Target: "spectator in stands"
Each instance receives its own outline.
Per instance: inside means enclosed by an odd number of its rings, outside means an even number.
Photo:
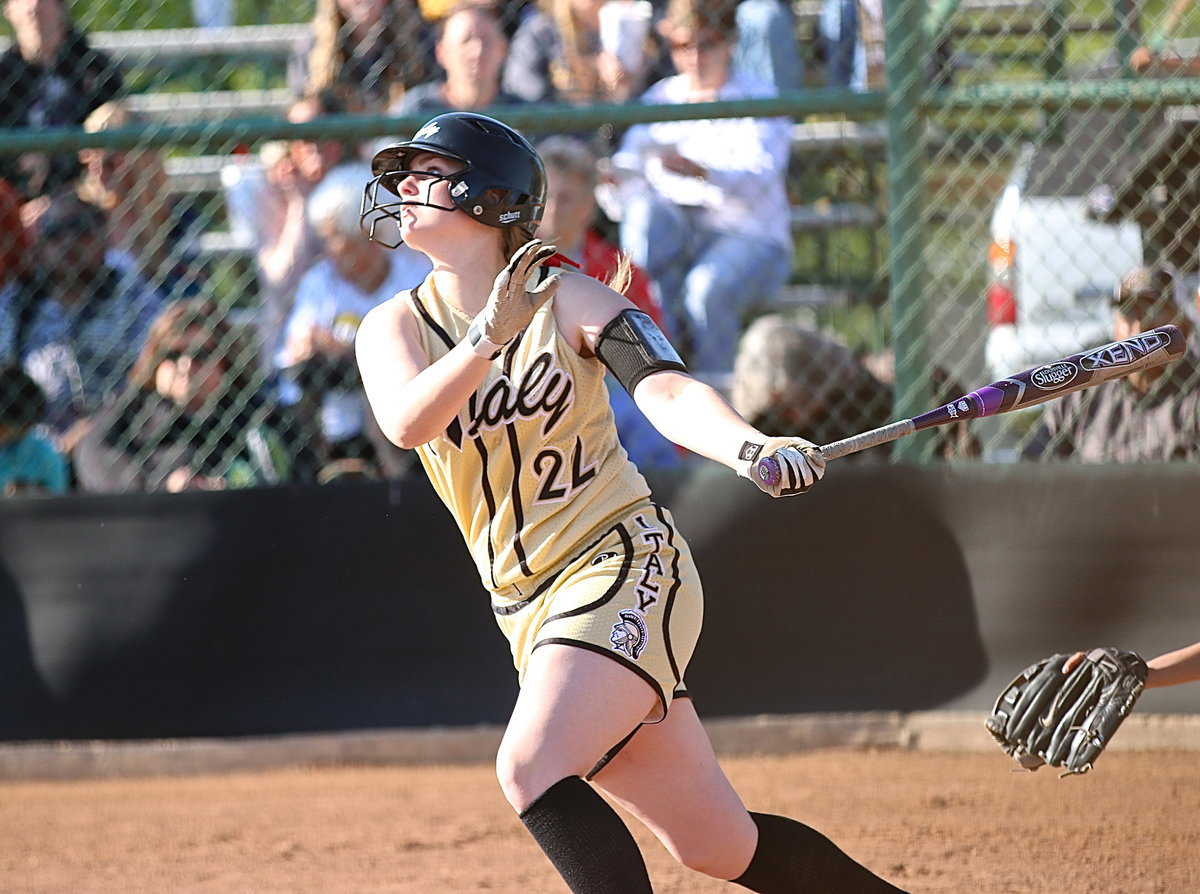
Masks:
[[[598,179],[598,158],[593,149],[583,140],[567,135],[555,135],[542,140],[536,147],[547,171],[547,197],[539,232],[545,241],[555,244],[561,254],[579,263],[584,273],[610,284],[618,274],[628,278],[628,285],[621,290],[632,302],[651,316],[659,327],[667,331],[660,301],[648,276],[621,253],[619,247],[605,239],[598,226],[603,220],[595,195]]]
[[[647,84],[664,73],[662,56],[650,32],[646,41],[645,60],[639,69],[625,66],[615,54],[601,46],[599,18],[603,0],[539,0],[515,30],[502,78],[503,89],[528,102],[561,102],[579,104],[626,101],[641,92]]]
[[[223,310],[205,299],[192,299],[168,304],[156,318],[122,389],[103,404],[77,450],[73,461],[81,490],[107,493],[228,489],[313,481],[317,462],[290,413],[265,396],[259,387],[261,362],[256,358],[252,340],[231,324]]]
[[[482,2],[469,2],[452,7],[437,24],[435,54],[444,76],[413,87],[390,108],[393,115],[417,115],[429,118],[446,111],[481,111],[492,105],[510,105],[522,102],[520,98],[501,89],[500,78],[508,51],[508,41],[501,26],[499,6]]]
[[[197,253],[197,243],[203,229],[203,220],[196,210],[194,198],[172,194],[161,150],[150,148],[120,149],[87,148],[79,154],[86,171],[79,191],[85,199],[100,206],[108,215],[108,247],[106,262],[121,273],[135,273],[170,300],[198,295],[203,284],[204,271]],[[84,121],[84,128],[89,134],[146,125],[146,121],[132,112],[124,101],[114,101],[100,106]]]
[[[884,90],[886,85],[883,0],[822,0],[818,22],[818,33],[824,49],[824,61],[827,86],[850,89],[857,92]],[[949,86],[953,77],[954,53],[949,33],[942,33],[930,50],[927,69],[930,87]]]
[[[23,313],[20,301],[23,295],[22,284],[28,266],[30,243],[28,232],[21,218],[21,200],[15,189],[5,181],[0,180],[0,364],[17,360],[17,345]]]
[[[46,399],[41,389],[18,365],[0,365],[0,496],[9,497],[25,493],[41,493],[60,494],[67,491],[69,482],[67,461],[36,427],[45,411]]]
[[[824,444],[888,423],[892,409],[892,390],[873,375],[848,346],[783,314],[767,314],[751,322],[738,344],[731,387],[731,404],[754,426],[768,435],[795,430],[810,431],[815,443]],[[877,457],[887,454],[882,450],[871,454]]]
[[[320,244],[307,221],[306,204],[308,196],[331,168],[356,156],[356,147],[339,140],[295,140],[285,143],[271,143],[263,149],[259,167],[236,160],[221,171],[231,228],[252,238],[256,263],[259,313],[258,326],[266,360],[275,357],[282,345],[282,336],[300,278],[320,254]],[[333,93],[327,91],[298,98],[288,107],[287,118],[290,123],[304,123],[345,110]]]
[[[0,283],[16,278],[27,271],[30,246],[30,236],[21,216],[21,198],[16,189],[8,181],[0,180]]]
[[[191,0],[192,15],[195,26],[199,28],[228,28],[234,26],[236,19],[235,0]]]
[[[769,434],[793,430],[800,425],[820,444],[827,444],[894,421],[894,377],[887,359],[860,357],[840,340],[816,331],[783,314],[766,314],[752,321],[739,341],[731,387],[731,404],[757,428]],[[982,447],[964,422],[942,428],[935,434],[934,455],[942,459],[978,458]],[[935,402],[945,402],[965,392],[938,368],[932,375]],[[839,461],[877,460],[888,456],[892,446],[886,444]]]
[[[107,55],[92,48],[84,35],[73,26],[67,0],[4,0],[3,14],[11,25],[15,41],[0,57],[0,130],[18,128],[79,127],[92,110],[117,96],[124,89],[120,71]],[[18,156],[0,155],[0,178],[12,182],[25,201],[43,198],[29,207],[27,225],[45,206],[44,198],[76,180],[80,172],[78,160],[72,153],[49,154],[29,151]]]
[[[595,194],[597,183],[597,157],[589,145],[579,138],[558,134],[541,141],[536,148],[544,163],[547,177],[546,204],[538,231],[541,238],[556,245],[560,253],[580,264],[583,272],[622,291],[638,308],[647,312],[661,328],[666,329],[662,309],[649,278],[599,232],[596,225],[601,217]],[[660,468],[678,466],[682,454],[649,423],[623,387],[610,376],[606,380],[620,440],[633,461],[640,466]]]
[[[134,360],[152,320],[162,304],[161,296],[134,274],[121,274],[105,263],[106,221],[103,211],[72,193],[55,195],[35,228],[37,276],[31,283],[29,320],[17,349],[23,365],[48,398],[47,420],[59,449],[69,455],[79,430],[73,426],[97,407],[104,396],[118,386]]]
[[[1143,40],[1130,55],[1130,65],[1137,74],[1165,76],[1194,76],[1200,72],[1200,55],[1193,52],[1186,56],[1180,54],[1177,49],[1169,48],[1168,42],[1181,31],[1196,33],[1197,17],[1190,14],[1193,0],[1174,0],[1165,10],[1155,24],[1145,29]]]
[[[310,94],[331,90],[350,111],[382,110],[398,99],[405,90],[427,79],[434,68],[433,41],[430,27],[414,0],[318,0],[310,34],[289,62],[289,86],[296,94]]]
[[[804,86],[804,65],[797,39],[795,14],[790,4],[782,0],[742,0],[737,4],[736,17],[737,40],[733,57],[733,68],[773,85],[777,91],[799,90]]]
[[[391,478],[407,468],[407,454],[394,454],[395,448],[375,430],[373,416],[368,413],[354,355],[354,339],[359,323],[369,310],[401,291],[416,287],[432,269],[428,257],[402,244],[393,250],[368,239],[360,227],[363,187],[372,177],[368,164],[352,163],[333,169],[313,191],[307,202],[308,221],[323,246],[323,256],[305,273],[299,284],[277,363],[284,374],[284,400],[299,405],[301,417],[313,424],[328,460],[361,460]],[[379,228],[394,225],[391,220],[380,220]]]
[[[1191,349],[1183,358],[1170,364],[1142,370],[1103,387],[1078,392],[1045,404],[1041,424],[1022,452],[1026,459],[1069,458],[1085,462],[1137,463],[1142,462],[1195,461],[1200,455],[1200,360]],[[1134,269],[1124,276],[1115,290],[1113,337],[1118,341],[1166,324],[1176,324],[1190,336],[1194,330],[1195,298],[1184,289],[1173,266],[1162,264]]]
[[[488,5],[493,5],[497,8],[499,21],[506,39],[510,40],[529,9],[538,0],[478,0]],[[436,25],[452,10],[465,3],[472,3],[476,0],[417,0],[424,17],[427,21]]]
[[[862,92],[871,89],[881,89],[885,83],[883,29],[883,0],[822,0],[818,27],[824,46],[827,85]]]
[[[768,302],[790,275],[791,243],[785,176],[790,153],[791,123],[787,119],[736,118],[670,121],[635,125],[627,131],[610,166],[619,183],[611,212],[621,217],[620,244],[657,284],[674,338],[694,371],[701,377],[724,376],[731,370],[745,308]],[[738,100],[776,95],[774,88],[743,72],[731,72],[736,11],[721,0],[671,0],[662,25],[680,74],[662,80],[648,90],[641,101],[651,104]]]

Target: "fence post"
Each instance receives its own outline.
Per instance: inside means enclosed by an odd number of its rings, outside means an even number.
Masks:
[[[909,418],[928,408],[931,391],[924,291],[926,275],[923,253],[925,240],[922,193],[927,164],[924,95],[926,89],[925,0],[893,0],[884,4],[887,89],[886,112],[888,131],[888,169],[889,301],[892,313],[895,360],[895,411],[897,418]],[[897,441],[894,456],[897,461],[920,462],[929,438],[915,436]]]

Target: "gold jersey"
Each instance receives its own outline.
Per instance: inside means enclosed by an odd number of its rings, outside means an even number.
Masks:
[[[649,504],[650,489],[619,443],[600,361],[580,357],[557,331],[552,299],[537,312],[528,328],[508,345],[496,359],[482,384],[446,430],[416,450],[434,487],[455,518],[496,607],[524,600],[535,580],[564,565],[634,507]],[[422,344],[430,364],[443,356],[465,337],[471,318],[437,298],[430,279],[404,296],[420,322]]]

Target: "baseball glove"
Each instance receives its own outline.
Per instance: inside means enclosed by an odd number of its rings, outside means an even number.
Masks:
[[[1138,654],[1113,648],[1096,648],[1087,653],[1069,673],[1062,670],[1071,654],[1055,654],[1028,667],[1001,693],[985,726],[1005,752],[1024,769],[1035,770],[1044,764],[1066,768],[1062,776],[1086,773],[1101,754],[1142,693],[1149,669]]]

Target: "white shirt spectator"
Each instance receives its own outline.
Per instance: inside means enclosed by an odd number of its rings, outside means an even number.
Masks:
[[[654,122],[630,127],[611,163],[622,182],[617,201],[628,190],[644,190],[646,184],[673,203],[706,208],[706,223],[714,229],[765,239],[790,248],[791,240],[785,178],[791,143],[791,121],[786,118],[730,118]],[[772,97],[777,94],[773,87],[744,73],[735,73],[718,92],[717,101]],[[644,94],[641,101],[648,104],[675,104],[689,101],[686,79],[677,75],[659,81]],[[664,169],[659,156],[664,149],[674,149],[709,170],[709,179],[691,178]]]
[[[347,345],[352,342],[360,322],[368,311],[399,292],[419,285],[433,267],[426,256],[402,244],[390,253],[391,270],[379,288],[369,294],[361,291],[338,275],[332,262],[326,258],[319,260],[302,278],[297,289],[296,299],[287,323],[285,341],[315,325],[342,336]],[[278,362],[281,367],[288,365],[285,354],[281,351]]]
[[[277,366],[283,370],[295,361],[289,354],[289,344],[315,328],[326,330],[346,346],[351,346],[360,323],[368,311],[402,291],[418,286],[433,267],[426,256],[402,244],[389,253],[390,271],[380,286],[370,293],[365,293],[339,275],[331,259],[323,258],[315,263],[300,280],[292,310],[285,329],[284,347],[277,356]],[[331,441],[338,441],[360,433],[364,423],[364,406],[358,393],[338,388],[326,393],[321,402],[321,422],[323,431]],[[286,402],[293,402],[300,397],[285,386],[283,396]]]

